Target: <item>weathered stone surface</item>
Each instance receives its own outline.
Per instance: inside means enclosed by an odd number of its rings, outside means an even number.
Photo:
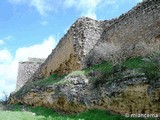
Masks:
[[[79,18],[71,27],[60,41],[56,47],[41,66],[35,73],[31,79],[31,80],[35,80],[46,77],[53,73],[62,74],[66,73],[70,73],[72,71],[82,69],[83,67],[84,62],[83,62],[85,57],[90,51],[99,39],[102,31],[102,26],[101,22],[96,21],[89,18],[81,17],[83,18]]]
[[[155,81],[152,85],[145,77],[143,73],[135,72],[135,70],[124,70],[123,73],[124,77],[120,80],[116,80],[109,83],[107,82],[103,84],[96,87],[93,85],[93,81],[88,79],[85,75],[68,75],[62,80],[56,83],[49,85],[42,89],[37,88],[39,87],[34,87],[28,91],[24,94],[18,94],[16,93],[11,96],[9,102],[13,104],[19,103],[36,106],[43,106],[51,108],[58,111],[69,113],[74,113],[83,111],[87,109],[91,109],[96,108],[110,110],[119,113],[123,114],[128,113],[132,113],[136,114],[137,113],[142,114],[140,113],[153,114],[160,114],[160,102],[159,104],[160,96],[160,89],[159,80]],[[154,86],[159,85],[156,87]]]
[[[28,58],[28,61],[19,62],[18,70],[17,81],[16,88],[17,90],[21,88],[32,76],[38,68],[45,60],[46,59],[34,58]]]
[[[100,39],[96,44],[87,57],[86,62],[87,63],[92,65],[102,61],[105,60],[110,60],[120,62],[118,61],[127,57],[140,56],[144,56],[153,52],[154,51],[160,51],[160,38],[158,37],[160,34],[160,1],[158,0],[147,0],[139,4],[131,10],[127,12],[128,13],[122,15],[117,19],[113,19],[110,26],[108,27],[105,27]],[[104,20],[104,26],[105,24],[108,26],[108,20],[106,23]]]

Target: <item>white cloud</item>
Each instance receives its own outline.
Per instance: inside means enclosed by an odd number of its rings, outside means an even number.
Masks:
[[[44,21],[40,22],[41,25],[46,26],[49,24],[47,21]]]
[[[53,0],[10,0],[8,1],[14,4],[28,4],[30,6],[34,7],[40,14],[44,16],[45,15],[49,12],[54,10],[52,3],[51,5],[52,1]]]
[[[89,17],[96,19],[96,13],[95,13],[97,6],[103,1],[101,0],[65,0],[64,4],[67,8],[71,7],[75,7],[77,10],[81,11],[82,16],[86,16]]]
[[[105,0],[106,4],[115,4],[117,0],[106,0],[106,2]]]
[[[15,38],[10,35],[9,35],[7,36],[6,36],[2,38],[0,38],[0,45],[6,44],[6,41],[13,40]]]
[[[102,9],[103,7],[107,7],[107,5],[112,6],[113,9],[111,11],[117,10],[118,9],[120,4],[125,2],[128,0],[66,0],[64,1],[64,5],[66,8],[70,8],[73,7],[77,9],[77,10],[81,12],[81,16],[84,16],[89,17],[94,19],[98,18],[97,17],[96,13],[97,9],[101,8]],[[141,2],[144,0],[133,0],[133,2]]]
[[[82,16],[86,16],[90,18],[97,19],[96,13],[94,11],[90,10],[89,9],[86,13],[82,13]]]
[[[9,35],[0,39],[0,45],[6,44],[5,43],[6,41],[14,39],[13,38],[13,37]]]
[[[137,2],[142,2],[144,0],[134,0]]]
[[[45,39],[43,43],[34,45],[29,47],[25,47],[19,48],[16,52],[16,59],[23,61],[28,59],[28,56],[31,57],[45,58],[47,57],[49,53],[51,53],[52,48],[55,47],[56,43],[54,38],[51,36],[46,40]]]
[[[8,50],[2,49],[4,50],[0,50],[0,64],[2,62],[6,62],[11,60],[12,59],[11,54]]]
[[[65,0],[64,4],[67,8],[74,7],[79,11],[80,11],[82,16],[86,16],[91,18],[96,19],[97,15],[96,17],[96,10],[98,7],[103,5],[103,6],[107,4],[109,5],[111,4],[115,4],[117,0]]]
[[[14,39],[13,36],[9,35],[3,38],[5,40],[10,40]]]
[[[4,41],[2,40],[0,40],[0,45],[3,45],[4,43]]]
[[[33,46],[18,48],[14,57],[8,49],[3,50],[0,50],[0,97],[1,99],[3,95],[3,91],[7,92],[8,94],[13,91],[14,91],[16,86],[16,82],[18,66],[18,62],[20,61],[24,61],[28,59],[28,57],[45,58],[51,53],[52,49],[56,46],[56,42],[52,35],[50,37],[42,42],[43,43],[32,45]]]
[[[65,4],[66,7],[70,7],[74,6],[76,2],[74,1],[76,0],[65,0],[64,4]]]

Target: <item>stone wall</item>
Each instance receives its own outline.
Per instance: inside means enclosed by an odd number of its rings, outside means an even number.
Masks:
[[[83,67],[83,62],[85,57],[90,51],[100,38],[100,36],[102,32],[102,24],[98,22],[95,20],[89,19],[91,18],[81,17],[83,18],[79,18],[71,27],[60,41],[56,47],[41,66],[35,73],[31,79],[31,80],[35,80],[43,78],[52,74],[52,73],[63,74],[70,73],[70,72],[75,70],[82,69]]]
[[[146,0],[136,6],[125,14],[122,14],[119,18],[111,20],[99,21],[93,20],[89,18],[83,17],[78,19],[71,27],[65,35],[60,41],[56,48],[52,52],[46,60],[36,72],[33,76],[32,80],[43,78],[53,73],[61,74],[65,74],[75,70],[81,69],[87,66],[92,65],[105,60],[112,60],[114,61],[123,59],[127,57],[137,56],[141,55],[143,56],[150,53],[154,51],[160,51],[160,0]]]
[[[154,51],[160,51],[160,1],[158,0],[148,0],[139,4],[131,10],[125,14],[121,15],[118,19],[114,19],[109,22],[107,21],[103,21],[106,26],[104,30],[101,38],[94,47],[94,48],[90,53],[88,57],[87,55],[87,64],[95,64],[104,60],[112,60],[114,61],[123,59],[127,57],[139,56],[141,55],[143,56],[150,53]]]
[[[17,90],[21,88],[31,77],[38,68],[44,61],[46,59],[32,58],[28,58],[28,61],[19,62],[18,71],[17,81],[16,88]]]

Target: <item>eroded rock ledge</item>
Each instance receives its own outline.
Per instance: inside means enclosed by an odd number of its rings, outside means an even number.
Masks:
[[[81,112],[85,110],[94,108],[110,110],[119,113],[123,114],[128,113],[134,113],[134,114],[138,113],[159,114],[160,112],[160,79],[155,81],[151,82],[144,76],[144,74],[139,72],[139,70],[133,70],[127,69],[122,71],[123,77],[112,81],[107,80],[105,83],[101,84],[97,83],[97,87],[91,78],[95,78],[94,75],[101,77],[101,73],[94,72],[92,71],[86,76],[83,72],[79,74],[80,71],[74,72],[66,76],[61,80],[53,84],[42,86],[38,86],[29,84],[24,86],[21,90],[11,96],[9,102],[10,104],[14,104],[18,103],[25,104],[33,106],[42,106],[54,109],[55,110],[67,113],[74,113]],[[28,89],[27,91],[27,87],[31,87]]]

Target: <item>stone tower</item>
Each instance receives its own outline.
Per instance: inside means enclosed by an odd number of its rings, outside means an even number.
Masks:
[[[33,74],[39,67],[44,61],[46,59],[34,58],[28,58],[28,59],[27,61],[19,62],[18,70],[18,74],[17,79],[16,88],[17,90],[21,88],[31,77]]]

